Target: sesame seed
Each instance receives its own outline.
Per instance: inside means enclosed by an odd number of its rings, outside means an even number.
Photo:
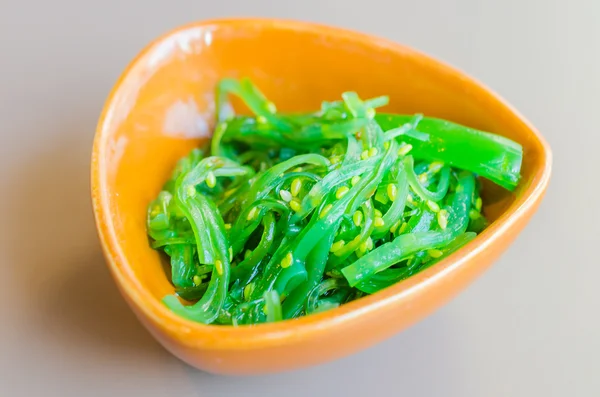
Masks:
[[[222,275],[223,273],[223,265],[222,261],[218,260],[215,260],[215,268],[217,271],[218,275]]]
[[[361,156],[360,156],[362,160],[365,160],[369,158],[369,152],[368,150],[364,150],[361,154]]]
[[[367,118],[372,119],[375,117],[375,110],[373,108],[369,108],[366,110],[366,114]]]
[[[436,213],[440,211],[440,209],[439,205],[435,202],[431,200],[427,200],[426,204],[431,211],[436,212]]]
[[[267,119],[263,116],[258,116],[256,119],[259,124],[263,124],[267,123]]]
[[[202,282],[202,278],[200,276],[196,275],[194,276],[193,277],[193,283],[197,286],[201,284]]]
[[[385,141],[387,142],[384,142],[383,146],[385,150],[389,149],[390,144],[389,141]]]
[[[381,211],[377,209],[375,209],[374,212],[375,217],[382,217],[383,215]]]
[[[344,240],[340,240],[332,244],[330,251],[333,252],[335,252],[339,250],[345,245],[345,241]]]
[[[479,218],[480,214],[475,209],[474,211],[473,209],[469,211],[469,217],[471,220],[475,220],[475,219]]]
[[[243,294],[245,299],[247,300],[251,297],[250,296],[254,290],[255,285],[251,282],[244,287]]]
[[[411,144],[403,144],[398,150],[398,155],[400,156],[404,156],[408,154],[412,149],[413,148]]]
[[[286,202],[290,202],[292,199],[293,198],[291,193],[289,191],[285,190],[280,190],[279,194],[283,201],[284,200]]]
[[[249,212],[247,216],[247,220],[249,221],[253,220],[257,213],[258,212],[257,207],[253,207]]]
[[[298,200],[294,198],[289,204],[291,209],[295,212],[299,212],[301,210],[301,206],[299,200]]]
[[[377,227],[381,227],[385,225],[385,223],[382,217],[375,217],[374,222],[374,226]]]
[[[390,229],[391,234],[392,233],[395,233],[398,228],[402,222],[402,220],[400,220],[395,223],[394,223]]]
[[[423,184],[427,181],[428,177],[429,176],[425,173],[418,175],[418,179],[421,184]]]
[[[475,203],[475,207],[477,211],[481,211],[482,207],[482,201],[481,197],[478,197]]]
[[[398,234],[402,234],[407,228],[408,227],[408,223],[404,222],[401,226],[398,232]]]
[[[431,163],[428,168],[430,172],[435,173],[436,173],[442,169],[444,165],[442,162],[437,161]]]
[[[360,181],[361,177],[357,175],[353,177],[352,176],[351,182],[352,186],[354,186]]]
[[[447,228],[448,219],[448,215],[449,215],[447,210],[442,209],[442,210],[439,211],[437,215],[437,221],[441,229],[444,230]]]
[[[372,250],[374,246],[373,241],[371,237],[368,237],[367,241],[366,239],[366,246],[368,250]]]
[[[233,254],[232,247],[229,247],[228,251],[229,253],[229,257],[230,263],[233,259]]]
[[[368,153],[369,157],[373,157],[377,155],[378,153],[378,149],[375,147],[373,147],[369,149]]]
[[[302,172],[303,170],[303,168],[301,167],[296,167],[296,168],[291,171],[294,172]]]
[[[339,156],[332,156],[328,159],[330,159],[331,164],[336,164],[340,162],[341,161],[341,157]]]
[[[394,184],[389,184],[387,187],[387,194],[391,201],[395,201],[397,194],[397,186]]]
[[[232,227],[233,226],[229,223],[225,223],[227,224],[224,224],[224,226],[226,230],[230,230]]]
[[[348,193],[350,189],[346,186],[341,186],[343,187],[338,188],[336,192],[336,197],[337,199],[341,199],[344,195]]]
[[[360,226],[362,223],[363,217],[363,213],[360,211],[356,211],[353,215],[353,221],[356,226]]]
[[[293,261],[293,257],[291,252],[288,252],[286,256],[282,259],[281,263],[281,267],[283,268],[287,268],[291,266]]]
[[[427,251],[428,255],[432,257],[433,258],[440,258],[443,254],[444,253],[440,250],[436,249],[431,249]]]
[[[194,197],[196,194],[196,190],[195,186],[188,186],[186,190],[187,195],[190,197]]]
[[[271,102],[268,102],[267,105],[267,110],[271,113],[276,113],[277,110],[275,104]]]
[[[296,178],[292,181],[291,186],[291,195],[294,197],[296,197],[299,193],[302,187],[302,182],[300,178]]]
[[[321,210],[320,214],[320,218],[322,218],[332,209],[333,205],[332,204],[328,204]]]
[[[158,206],[154,206],[151,211],[151,215],[152,217],[156,217],[158,214],[162,212],[162,209]]]
[[[212,171],[209,171],[206,177],[206,183],[209,188],[214,188],[216,185],[216,177]]]

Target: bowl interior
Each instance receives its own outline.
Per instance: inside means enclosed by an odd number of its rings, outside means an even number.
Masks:
[[[95,155],[98,182],[94,189],[96,201],[105,210],[101,222],[107,222],[113,241],[128,262],[116,264],[157,300],[174,291],[161,264],[160,254],[150,248],[145,228],[146,208],[169,176],[176,161],[211,133],[214,115],[213,91],[217,82],[222,77],[250,77],[282,111],[304,111],[318,108],[322,100],[337,100],[343,91],[355,90],[362,98],[388,94],[392,100],[385,111],[417,113],[444,118],[509,137],[523,145],[525,154],[522,184],[512,195],[489,183],[484,183],[484,205],[487,216],[494,221],[510,212],[511,204],[520,199],[537,180],[545,156],[543,145],[524,121],[507,106],[499,106],[495,96],[457,71],[404,47],[335,29],[326,29],[298,23],[239,21],[235,23],[217,22],[183,28],[153,43],[132,63],[113,92],[98,131]]]

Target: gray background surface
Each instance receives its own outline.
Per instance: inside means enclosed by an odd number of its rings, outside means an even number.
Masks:
[[[402,0],[236,1],[178,1],[125,0],[80,1],[71,0],[0,2],[0,369],[0,396],[225,396],[236,395],[277,396],[397,395],[414,396],[600,396],[600,289],[598,185],[599,140],[598,119],[600,84],[600,3],[596,0],[465,0],[413,1]],[[166,353],[139,324],[119,296],[104,265],[95,232],[88,191],[89,157],[96,122],[108,92],[127,63],[154,37],[185,22],[212,17],[253,15],[295,18],[339,25],[391,38],[439,57],[479,78],[510,101],[541,130],[554,149],[554,174],[546,199],[526,231],[493,268],[456,299],[424,321],[380,345],[343,360],[297,372],[253,378],[218,377],[197,372]]]

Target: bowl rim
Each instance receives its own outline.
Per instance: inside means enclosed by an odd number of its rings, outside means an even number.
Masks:
[[[108,267],[122,294],[155,326],[187,346],[198,348],[225,349],[240,349],[272,347],[311,337],[333,328],[341,327],[356,321],[365,313],[380,311],[389,306],[405,303],[415,294],[424,292],[447,274],[467,263],[472,258],[496,243],[504,233],[510,232],[520,219],[533,211],[543,196],[549,181],[551,172],[552,154],[549,145],[533,125],[499,95],[482,83],[464,72],[438,59],[405,45],[380,37],[339,27],[288,19],[260,18],[225,18],[192,22],[168,31],[150,42],[128,65],[118,79],[107,98],[98,123],[93,145],[91,165],[91,194],[96,225]],[[107,180],[104,166],[108,129],[107,116],[116,105],[115,98],[140,60],[159,44],[172,39],[180,34],[210,27],[236,27],[259,26],[263,28],[309,32],[335,36],[396,52],[405,53],[428,67],[462,80],[480,96],[497,107],[503,107],[519,119],[542,148],[538,167],[532,170],[532,182],[501,216],[471,242],[468,249],[458,250],[432,267],[377,293],[324,312],[280,322],[238,327],[196,323],[176,315],[147,291],[128,269],[129,264],[116,237],[106,189]]]

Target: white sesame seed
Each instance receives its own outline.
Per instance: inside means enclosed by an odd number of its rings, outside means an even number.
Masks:
[[[332,244],[330,251],[333,252],[335,252],[339,250],[345,245],[345,241],[344,240],[340,240]]]
[[[341,199],[344,195],[348,193],[350,189],[346,186],[341,186],[343,187],[338,188],[336,192],[336,197],[337,199]]]
[[[444,230],[447,228],[448,218],[448,211],[447,211],[443,209],[439,211],[437,215],[437,220],[439,225],[442,230]]]
[[[281,262],[281,267],[283,268],[287,268],[291,266],[293,261],[293,257],[291,252],[288,252]]]
[[[221,275],[223,274],[223,263],[219,260],[215,260],[215,264],[214,264],[218,274]]]
[[[207,174],[205,182],[209,188],[214,188],[216,185],[216,177],[212,171],[209,171]]]
[[[186,190],[186,192],[189,197],[193,197],[195,196],[197,192],[195,186],[188,186]]]
[[[442,162],[437,161],[431,163],[428,168],[430,172],[435,173],[436,173],[442,169],[444,165]]]
[[[297,199],[293,199],[289,204],[291,209],[295,212],[299,212],[301,209],[301,207],[300,203]]]
[[[436,212],[436,213],[440,211],[440,209],[439,205],[435,202],[431,200],[427,200],[426,204],[431,211]]]
[[[397,194],[397,186],[394,184],[389,184],[387,187],[387,194],[391,201],[395,201]]]
[[[482,201],[481,197],[476,198],[475,207],[477,211],[481,211],[482,207]]]
[[[285,190],[280,190],[279,194],[283,201],[284,200],[286,202],[290,202],[292,199],[293,198],[291,193],[289,191]]]
[[[395,223],[394,224],[390,229],[391,234],[392,233],[395,233],[398,228],[402,222],[402,220],[400,220]]]
[[[473,220],[477,219],[480,215],[477,211],[472,209],[472,210],[469,211],[469,216],[471,220]]]
[[[320,218],[322,218],[332,209],[333,205],[332,204],[328,204],[321,210],[320,214]]]
[[[253,220],[257,213],[258,212],[257,207],[253,207],[249,212],[247,216],[247,220],[249,221]]]
[[[353,221],[356,226],[360,226],[362,223],[363,217],[363,213],[360,211],[356,211],[353,215]]]
[[[431,249],[427,251],[428,255],[432,257],[433,258],[438,258],[442,256],[443,254],[444,253],[440,250],[436,249]]]
[[[398,234],[402,234],[407,228],[408,227],[408,223],[404,222],[400,227],[399,232],[398,230]]]
[[[291,195],[294,197],[298,196],[299,193],[302,187],[302,182],[300,178],[296,178],[292,181],[291,186]]]
[[[411,144],[403,144],[398,150],[398,155],[400,156],[404,156],[408,154],[412,149],[413,148]]]
[[[250,296],[254,290],[254,283],[249,283],[244,287],[243,294],[245,299],[248,300]]]

